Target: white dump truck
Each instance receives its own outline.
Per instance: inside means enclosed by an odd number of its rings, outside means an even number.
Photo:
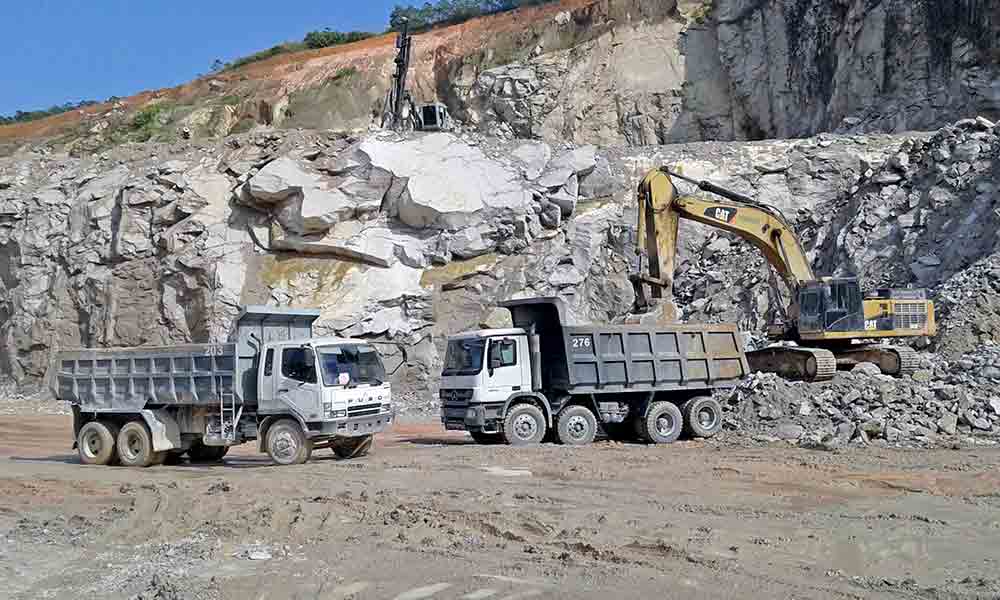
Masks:
[[[328,448],[344,459],[368,453],[375,434],[383,430],[393,421],[394,411],[385,367],[375,346],[362,340],[312,336],[312,327],[320,311],[250,306],[243,309],[229,343],[127,348],[69,350],[57,352],[50,370],[54,396],[73,405],[75,446],[83,463],[142,467],[178,460],[185,454],[193,461],[220,461],[230,447],[255,440],[275,463],[284,465],[305,463],[315,449]]]
[[[711,396],[715,390],[735,387],[750,372],[740,333],[735,325],[699,325],[695,324],[603,326],[567,324],[564,305],[558,298],[536,298],[500,303],[510,310],[515,328],[468,331],[449,338],[440,386],[441,420],[447,430],[466,430],[480,443],[506,442],[515,446],[539,443],[549,435],[567,445],[589,444],[598,434],[619,432],[652,443],[672,443],[686,430],[694,437],[712,437],[722,428],[722,406]]]

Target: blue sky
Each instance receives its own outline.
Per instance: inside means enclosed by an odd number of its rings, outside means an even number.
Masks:
[[[19,110],[32,110],[72,101],[130,95],[140,91],[178,85],[208,71],[215,58],[227,61],[285,41],[301,39],[307,31],[329,28],[340,30],[385,30],[392,5],[407,3],[399,0],[34,0],[26,2],[2,0],[0,4],[0,22],[5,23],[0,41],[0,114],[7,115]]]

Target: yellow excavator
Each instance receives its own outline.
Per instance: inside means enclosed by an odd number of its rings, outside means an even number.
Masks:
[[[816,278],[803,248],[788,220],[774,207],[706,181],[691,179],[664,167],[649,172],[638,187],[638,240],[639,270],[630,277],[636,292],[637,312],[651,314],[661,323],[676,322],[677,312],[672,297],[679,219],[687,219],[736,234],[758,248],[792,292],[792,299],[781,322],[768,325],[768,337],[774,342],[792,342],[796,345],[776,344],[747,354],[751,368],[793,379],[820,381],[832,378],[836,371],[865,361],[877,365],[884,374],[898,376],[914,372],[919,364],[916,352],[908,346],[881,344],[878,339],[934,336],[936,328],[933,303],[927,299],[924,289],[878,289],[863,297],[858,278]],[[672,178],[687,181],[726,200],[714,201],[691,195],[680,196]]]

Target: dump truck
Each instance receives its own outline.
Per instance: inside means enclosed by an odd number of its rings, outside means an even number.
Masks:
[[[712,437],[722,428],[722,406],[711,395],[716,390],[735,387],[749,372],[742,336],[735,325],[632,325],[616,326],[567,324],[564,304],[557,298],[533,298],[499,303],[510,311],[514,328],[468,331],[449,337],[440,385],[441,419],[446,430],[466,430],[479,443],[537,444],[547,438],[569,445],[589,444],[600,434],[617,436],[626,431],[649,443],[671,443],[683,433],[698,437]]]
[[[328,448],[344,459],[368,453],[375,435],[393,422],[394,412],[384,364],[375,346],[359,339],[313,336],[312,327],[320,311],[248,306],[242,310],[228,343],[105,349],[92,348],[58,351],[50,367],[53,395],[72,404],[74,447],[85,464],[143,467],[178,460],[185,454],[193,461],[220,461],[231,446],[257,440],[259,449],[280,465],[305,463],[315,449]]]

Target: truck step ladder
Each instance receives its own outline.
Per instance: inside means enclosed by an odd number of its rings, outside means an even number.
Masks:
[[[224,385],[225,381],[223,377],[217,377],[216,381],[220,406],[220,428],[219,432],[221,439],[229,443],[234,443],[236,440],[236,429],[243,412],[242,404],[237,406],[235,393],[231,384],[227,391]]]

